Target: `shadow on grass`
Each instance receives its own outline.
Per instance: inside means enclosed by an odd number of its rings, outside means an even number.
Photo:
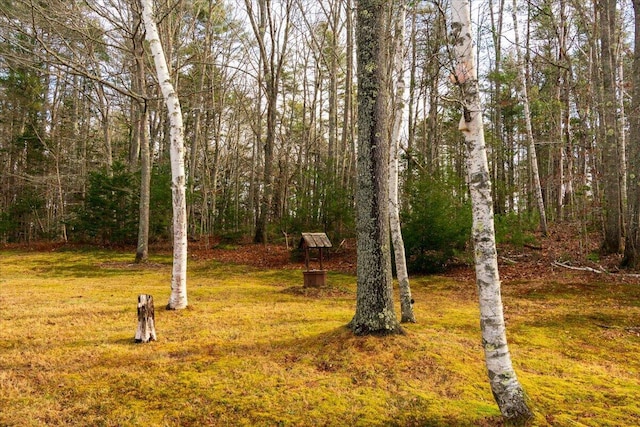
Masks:
[[[170,266],[162,264],[155,264],[151,265],[128,263],[110,263],[76,262],[72,264],[60,265],[42,262],[33,269],[37,275],[53,278],[65,277],[82,278],[102,278],[126,276],[130,276],[138,274],[142,274],[150,270],[156,270],[169,269]]]

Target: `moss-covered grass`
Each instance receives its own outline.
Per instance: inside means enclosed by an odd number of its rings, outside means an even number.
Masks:
[[[329,273],[328,288],[310,291],[301,289],[302,273],[294,270],[277,271],[191,260],[189,270],[189,308],[180,312],[162,310],[169,296],[170,257],[154,257],[146,267],[131,264],[132,255],[105,251],[61,251],[46,253],[1,251],[0,260],[0,426],[361,426],[500,426],[500,416],[488,387],[479,336],[477,301],[473,284],[442,277],[413,278],[412,286],[418,323],[405,326],[407,335],[384,337],[355,337],[344,327],[354,312],[355,277]],[[640,285],[577,281],[569,274],[554,282],[524,281],[505,283],[503,291],[514,365],[537,413],[532,425],[640,426]],[[150,293],[155,297],[158,342],[135,345],[136,302],[139,293]]]

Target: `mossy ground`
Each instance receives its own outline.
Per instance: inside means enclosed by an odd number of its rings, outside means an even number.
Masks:
[[[417,323],[405,325],[406,336],[356,337],[345,327],[353,315],[355,304],[355,278],[347,274],[329,274],[327,289],[301,290],[302,276],[300,270],[267,270],[191,259],[188,279],[189,309],[169,312],[162,309],[169,297],[170,257],[155,257],[144,267],[131,264],[132,254],[102,251],[58,251],[52,252],[0,251],[0,426],[358,426],[493,426],[502,423],[488,386],[479,335],[477,300],[473,283],[442,277],[411,278]],[[513,362],[537,414],[532,425],[640,426],[640,286],[636,284],[607,284],[605,276],[586,281],[568,272],[563,278],[510,281],[502,286]],[[158,342],[135,344],[136,302],[139,293],[155,296]]]

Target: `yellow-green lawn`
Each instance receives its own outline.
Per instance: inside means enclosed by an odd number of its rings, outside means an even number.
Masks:
[[[329,273],[327,289],[303,290],[301,270],[260,270],[245,266],[190,260],[188,282],[189,308],[182,311],[164,311],[170,292],[171,257],[155,256],[145,267],[132,264],[133,254],[105,251],[59,250],[50,252],[0,251],[0,426],[499,426],[500,416],[488,386],[480,341],[477,302],[473,283],[439,276],[411,278],[418,323],[405,326],[406,336],[355,337],[345,328],[355,308],[355,276]],[[531,425],[576,426],[640,426],[640,284],[608,284],[606,275],[594,275],[590,281],[567,272],[561,277],[505,282],[503,291],[511,351],[515,367],[537,413]],[[137,295],[143,293],[154,295],[158,341],[147,344],[134,344]]]

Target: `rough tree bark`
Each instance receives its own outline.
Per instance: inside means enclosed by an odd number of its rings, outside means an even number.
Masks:
[[[155,325],[155,312],[153,298],[151,295],[142,294],[138,296],[137,312],[138,320],[137,329],[135,335],[135,342],[144,343],[157,340]]]
[[[472,206],[473,223],[472,234],[474,245],[476,280],[479,297],[481,331],[486,364],[492,392],[503,416],[511,423],[523,423],[533,415],[527,404],[525,394],[513,368],[507,344],[498,270],[490,176],[488,167],[476,66],[475,65],[475,51],[470,20],[470,4],[468,0],[453,0],[451,7],[451,23],[456,67],[452,78],[460,88],[463,111],[459,127],[464,136],[467,152],[467,170]]]
[[[358,75],[358,113],[357,204],[357,290],[356,313],[349,325],[356,335],[402,333],[396,317],[393,301],[392,288],[389,230],[389,110],[389,44],[390,10],[392,0],[359,0],[357,6],[356,30]]]
[[[142,0],[142,16],[146,32],[146,36],[154,62],[158,79],[168,112],[170,124],[170,152],[172,179],[173,229],[174,238],[173,247],[173,264],[171,284],[171,293],[167,309],[182,309],[187,307],[187,288],[186,283],[187,253],[186,188],[184,160],[184,129],[181,108],[178,96],[172,84],[166,60],[156,24],[153,17],[153,7],[152,0]]]
[[[628,148],[628,169],[627,196],[628,203],[627,212],[627,231],[625,245],[625,254],[623,265],[636,269],[640,269],[640,0],[633,0],[635,36],[633,63],[633,88],[631,110],[629,115],[630,127],[630,134]]]
[[[134,22],[135,32],[132,38],[134,58],[134,74],[132,78],[133,91],[141,96],[139,100],[132,100],[134,113],[138,115],[136,123],[137,128],[134,133],[135,142],[131,158],[140,158],[140,172],[141,176],[139,208],[138,239],[135,259],[136,263],[146,262],[148,257],[150,206],[151,165],[149,119],[145,73],[144,54],[144,39],[142,19],[136,9]],[[137,5],[133,1],[132,8],[137,9]]]
[[[602,127],[603,159],[603,175],[605,206],[604,230],[605,234],[602,249],[606,253],[619,253],[622,249],[623,238],[622,204],[621,185],[619,176],[620,162],[619,149],[616,134],[617,106],[615,82],[616,78],[615,53],[615,42],[614,38],[615,30],[616,0],[598,0],[598,4],[600,35],[601,61],[602,65],[602,105],[600,105],[603,122]]]
[[[398,189],[399,171],[399,141],[400,131],[403,119],[405,83],[404,76],[404,48],[406,5],[401,1],[397,6],[397,15],[394,20],[395,24],[394,60],[394,72],[397,80],[396,84],[395,103],[393,111],[393,123],[390,144],[389,196],[390,228],[395,258],[396,272],[400,291],[401,313],[401,322],[416,322],[413,306],[406,261],[405,250],[400,221]]]

